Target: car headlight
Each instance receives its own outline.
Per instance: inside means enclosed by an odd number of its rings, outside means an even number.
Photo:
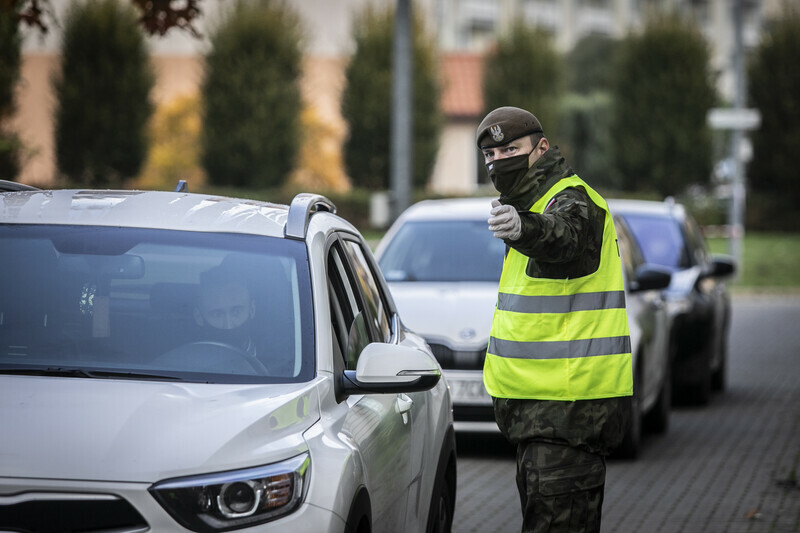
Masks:
[[[199,532],[212,532],[232,530],[266,522],[290,513],[298,507],[306,492],[310,458],[307,452],[282,462],[249,469],[165,480],[155,484],[148,490],[172,517],[186,528]]]

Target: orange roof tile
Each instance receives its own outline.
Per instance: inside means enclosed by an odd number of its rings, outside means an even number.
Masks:
[[[461,53],[443,54],[441,59],[442,69],[442,83],[441,106],[443,113],[449,117],[478,117],[483,111],[482,75],[483,67],[483,57],[477,54]]]

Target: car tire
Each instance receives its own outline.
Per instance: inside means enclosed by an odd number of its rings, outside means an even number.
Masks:
[[[371,502],[366,490],[362,488],[358,492],[351,505],[350,511],[347,518],[344,533],[371,533],[372,524],[371,515]]]
[[[726,339],[727,335],[726,332],[723,332],[719,341],[719,367],[713,371],[711,378],[711,387],[713,391],[720,392],[725,390],[727,378],[727,343]]]
[[[698,355],[703,359],[699,365],[699,371],[692,383],[689,384],[687,388],[688,394],[691,404],[698,406],[705,406],[711,401],[712,374],[710,366],[711,358],[709,353],[705,352]]]
[[[439,481],[432,497],[427,523],[426,533],[449,533],[452,527],[454,504],[454,494],[446,477]]]
[[[669,427],[669,422],[672,400],[672,388],[671,369],[668,363],[657,401],[651,410],[645,417],[645,426],[647,430],[657,434],[665,434]]]
[[[642,430],[642,420],[641,403],[640,386],[641,382],[639,369],[635,369],[634,378],[633,395],[631,398],[631,402],[630,416],[623,440],[614,453],[614,456],[624,459],[636,459],[639,454],[641,444]]]
[[[426,533],[450,533],[454,517],[456,493],[456,469],[455,446],[455,434],[452,426],[448,431],[438,460],[437,469],[426,525]]]

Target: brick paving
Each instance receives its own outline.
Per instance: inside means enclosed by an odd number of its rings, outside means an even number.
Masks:
[[[609,460],[603,515],[603,533],[771,533],[800,532],[800,327],[800,297],[738,295],[734,297],[730,342],[728,384],[726,392],[715,395],[708,407],[673,409],[669,431],[662,436],[646,436],[641,457],[635,461]],[[459,435],[458,490],[453,533],[519,533],[521,522],[518,497],[514,483],[514,451],[502,438]]]

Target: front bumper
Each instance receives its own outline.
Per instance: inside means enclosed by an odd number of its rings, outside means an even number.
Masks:
[[[101,482],[74,480],[55,480],[0,477],[0,531],[61,531],[73,529],[79,525],[91,524],[94,530],[113,530],[117,533],[140,533],[152,531],[162,533],[186,533],[186,529],[176,522],[148,492],[149,483]],[[295,533],[331,533],[344,531],[345,521],[334,513],[316,506],[306,500],[293,513],[262,525],[236,530],[243,532],[265,532],[291,531]]]

